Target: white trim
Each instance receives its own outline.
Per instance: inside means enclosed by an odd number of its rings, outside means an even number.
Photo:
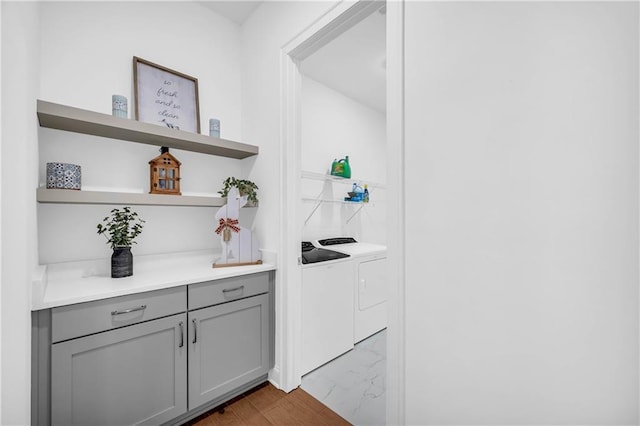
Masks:
[[[281,276],[282,288],[277,297],[278,312],[282,313],[281,319],[277,324],[276,334],[280,336],[278,347],[280,356],[276,363],[280,368],[280,388],[288,392],[299,386],[301,382],[300,355],[301,329],[300,291],[301,271],[298,260],[301,231],[300,209],[301,205],[300,182],[301,178],[300,157],[300,84],[301,78],[297,63],[382,6],[384,0],[345,0],[337,4],[307,28],[281,48],[281,153],[283,166],[280,173],[281,205],[281,224],[282,234],[280,244],[282,254],[278,267]]]
[[[397,281],[390,290],[388,308],[387,355],[387,424],[405,424],[405,281],[405,272],[404,257],[406,231],[405,224],[404,162],[405,158],[404,117],[404,0],[388,2],[386,11],[387,43],[387,149],[389,158],[388,177],[388,186],[395,189],[388,192],[389,201],[388,206],[389,221],[396,224],[394,231],[388,235],[390,268]]]
[[[300,319],[301,315],[300,306],[301,295],[300,288],[301,269],[298,265],[298,248],[300,244],[299,203],[300,168],[299,161],[300,154],[298,143],[300,136],[299,121],[300,99],[299,101],[300,83],[299,71],[296,64],[286,51],[281,50],[281,86],[282,90],[281,107],[282,126],[281,141],[282,165],[280,174],[282,200],[281,211],[281,253],[279,270],[281,275],[282,290],[278,296],[280,302],[278,312],[282,312],[282,318],[278,325],[278,330],[280,337],[280,388],[288,392],[298,387],[301,382],[301,376],[298,372],[300,363]]]
[[[375,11],[381,8],[385,0],[361,0],[357,1],[349,0],[345,0],[338,4],[306,30],[293,40],[286,45],[291,47],[287,54],[297,61],[302,61],[339,36]]]
[[[638,420],[640,420],[640,365],[639,368],[639,375],[638,386],[639,384],[638,393],[638,407],[637,405],[638,413]],[[639,81],[639,88],[638,86],[639,93],[637,93],[636,103],[640,98],[640,79]],[[640,6],[637,12],[637,21],[635,22],[640,22]],[[639,117],[636,114],[636,133],[639,126],[637,122]],[[637,237],[640,242],[640,226],[639,228],[639,232]],[[640,259],[639,257],[638,267],[640,272]],[[640,327],[640,308],[639,311],[639,317],[638,319]],[[638,353],[640,353],[640,338],[639,343]],[[638,66],[640,70],[640,57]],[[638,41],[640,45],[640,33]],[[640,180],[640,176],[638,176],[639,181]],[[640,223],[640,216],[638,220]],[[640,283],[637,284],[640,286]],[[640,157],[638,160],[640,161]],[[640,358],[639,361],[640,363]]]
[[[268,376],[268,381],[277,389],[282,389],[281,382],[282,381],[281,372],[279,367],[277,364],[269,371]]]
[[[2,422],[2,411],[3,391],[2,380],[3,353],[2,346],[3,348],[2,317],[2,297],[4,292],[3,290],[7,284],[6,284],[0,288],[0,425]],[[2,220],[4,205],[2,197],[2,157],[0,154],[0,242],[4,240],[2,239],[3,233]],[[3,149],[2,115],[2,101],[0,101],[0,153],[2,153]],[[0,285],[2,284],[3,268],[3,259],[2,244],[0,243]],[[5,55],[0,55],[0,82],[5,80],[2,80],[3,69],[2,58]],[[0,3],[0,34],[2,34],[2,15],[3,5]],[[2,96],[2,84],[0,84],[0,100],[4,99]]]

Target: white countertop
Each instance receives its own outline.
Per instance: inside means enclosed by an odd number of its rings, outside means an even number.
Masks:
[[[104,259],[43,265],[37,269],[33,282],[32,311],[155,290],[266,271],[276,270],[275,259],[265,259],[264,263],[257,265],[241,266],[211,267],[220,254],[210,251],[187,252],[156,255],[134,256],[133,276],[115,279],[110,277],[110,258]],[[263,251],[263,259],[266,257]]]

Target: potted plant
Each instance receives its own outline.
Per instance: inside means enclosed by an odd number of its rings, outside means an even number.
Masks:
[[[144,220],[139,217],[137,212],[133,212],[130,207],[123,207],[122,210],[118,209],[111,210],[110,215],[104,218],[102,222],[97,225],[97,233],[105,235],[108,238],[107,243],[111,245],[113,252],[111,259],[111,278],[117,278],[131,276],[133,273],[133,257],[131,251],[131,245],[138,242],[133,240],[142,232]]]
[[[249,180],[242,179],[238,179],[234,177],[227,177],[223,182],[223,189],[217,192],[223,197],[227,197],[230,188],[235,187],[237,188],[241,196],[247,195],[247,206],[252,206],[254,207],[258,205],[258,201],[257,194],[258,186],[253,182]]]

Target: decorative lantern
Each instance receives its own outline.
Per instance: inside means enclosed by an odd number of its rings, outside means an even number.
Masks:
[[[170,153],[168,147],[161,147],[161,155],[149,161],[150,169],[150,194],[162,194],[181,195],[180,188],[180,167],[181,163]]]

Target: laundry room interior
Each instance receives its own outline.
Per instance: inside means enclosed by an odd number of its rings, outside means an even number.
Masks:
[[[385,20],[384,7],[381,7],[300,62],[301,82],[301,140],[300,161],[302,172],[302,240],[348,235],[372,243],[386,244],[385,210],[387,165],[386,124]],[[326,180],[325,176],[330,174],[333,161],[339,161],[348,158],[351,173],[349,179]],[[367,185],[370,196],[368,205],[343,202],[355,184],[362,189]]]
[[[389,280],[387,273],[386,180],[387,155],[386,128],[386,43],[385,5],[382,5],[300,62],[300,122],[301,206],[299,220],[303,244],[301,281],[302,287],[301,326],[302,388],[353,424],[374,424],[385,416],[385,402],[387,299]],[[313,260],[309,251],[334,250],[350,257],[335,259],[331,253],[324,251],[328,258],[320,260],[322,252]],[[329,303],[332,307],[330,315],[325,310]]]

